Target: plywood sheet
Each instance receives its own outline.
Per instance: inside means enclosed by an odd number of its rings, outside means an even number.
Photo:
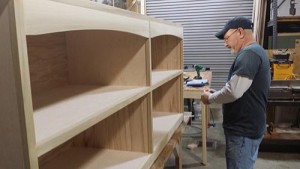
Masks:
[[[66,44],[65,33],[51,33],[53,34],[48,34],[36,36],[27,36],[28,58],[29,59],[30,73],[31,87],[33,95],[45,91],[58,87],[63,86],[68,84],[68,62],[66,50]]]
[[[147,64],[148,62],[146,57],[148,57],[147,50],[147,39],[127,33],[108,31],[76,31],[67,33],[67,47],[69,64],[70,82],[73,84],[89,84],[112,85],[116,85],[147,86]]]
[[[164,70],[177,69],[181,69],[182,67],[182,45],[181,41],[182,41],[180,38],[168,35],[164,35],[166,36],[159,36],[151,39],[151,52],[152,66],[152,70]]]
[[[148,148],[153,147],[148,145],[152,143],[152,133],[149,129],[149,123],[152,123],[151,119],[148,118],[151,113],[147,106],[150,104],[150,96],[139,99],[133,103],[127,106],[110,116],[100,122],[75,138],[74,141],[75,146],[92,147],[111,149],[118,150],[139,152],[143,152],[148,153],[153,151]]]
[[[153,110],[159,112],[182,112],[183,108],[182,110],[183,105],[181,93],[182,89],[182,79],[179,77],[174,79],[154,90],[152,94],[153,96]]]

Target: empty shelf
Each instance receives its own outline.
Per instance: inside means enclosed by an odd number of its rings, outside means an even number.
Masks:
[[[148,87],[104,86],[70,85],[45,92],[33,98],[34,118],[36,137],[38,156],[43,154],[52,149],[100,121],[148,93]]]
[[[166,71],[152,71],[152,90],[153,90],[169,81],[178,76],[182,74],[182,70],[170,70]]]
[[[163,149],[170,139],[176,130],[180,125],[183,121],[183,113],[168,113],[165,112],[161,113],[155,113],[155,114],[153,118],[153,153],[151,157],[153,163]]]
[[[70,149],[57,156],[56,158],[45,164],[40,167],[42,169],[100,169],[140,169],[149,168],[147,161],[150,157],[150,154],[136,152],[122,151],[102,149],[90,148],[70,148]]]

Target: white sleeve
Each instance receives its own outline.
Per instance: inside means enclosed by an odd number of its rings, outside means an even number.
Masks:
[[[215,92],[209,96],[209,103],[216,103],[220,104],[229,103],[234,101],[238,99],[248,90],[252,83],[252,80],[247,77],[237,76],[239,75],[233,75],[231,78],[221,90]]]

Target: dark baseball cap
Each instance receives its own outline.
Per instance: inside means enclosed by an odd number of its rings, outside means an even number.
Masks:
[[[248,29],[252,29],[253,27],[253,26],[252,22],[248,19],[244,17],[239,16],[237,17],[236,17],[228,21],[225,25],[223,29],[215,34],[215,36],[219,39],[224,39],[224,36],[229,29],[235,29],[239,28]]]

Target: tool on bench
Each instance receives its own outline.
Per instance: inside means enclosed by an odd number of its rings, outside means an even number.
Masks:
[[[195,79],[202,79],[201,75],[200,77],[200,71],[204,68],[199,64],[195,64],[197,65],[194,65],[195,70],[197,74],[198,75],[193,78]]]
[[[194,68],[197,74],[197,75],[191,78],[189,77],[184,77],[184,81],[186,85],[186,86],[195,87],[202,87],[208,84],[208,80],[206,79],[202,79],[201,74],[200,76],[200,72],[204,69],[203,68],[200,64],[196,64],[192,66],[194,67]],[[186,68],[188,68],[187,65]]]

